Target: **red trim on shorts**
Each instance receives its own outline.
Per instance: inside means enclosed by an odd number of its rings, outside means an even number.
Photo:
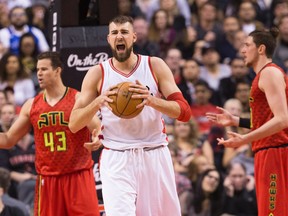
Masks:
[[[34,210],[34,214],[37,214],[34,216],[40,216],[41,208],[41,188],[42,176],[40,175],[38,175],[36,183],[37,187],[36,191],[35,192],[36,200],[35,198],[34,208],[35,212]],[[38,182],[38,186],[37,184]]]
[[[105,211],[104,204],[100,204],[98,205],[99,209],[99,213],[104,213]]]

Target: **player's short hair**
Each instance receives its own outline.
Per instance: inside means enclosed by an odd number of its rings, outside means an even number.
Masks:
[[[132,25],[133,25],[133,21],[134,21],[132,17],[130,16],[120,15],[115,17],[109,22],[109,26],[111,23],[121,24],[125,24],[124,23],[128,22]]]
[[[38,55],[37,60],[50,59],[51,61],[52,68],[55,69],[58,67],[61,67],[59,68],[63,69],[63,64],[59,53],[58,52],[50,51],[46,51],[48,52],[43,52]]]
[[[254,42],[256,45],[256,47],[260,47],[258,46],[263,45],[266,47],[266,55],[268,58],[272,58],[274,51],[275,50],[277,41],[276,40],[279,33],[279,32],[278,28],[274,27],[273,27],[269,30],[255,30],[251,32],[248,36],[250,36],[252,37]]]

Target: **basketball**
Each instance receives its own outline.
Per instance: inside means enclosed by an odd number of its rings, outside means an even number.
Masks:
[[[109,104],[112,109],[112,112],[117,116],[121,118],[128,119],[134,118],[136,116],[142,111],[144,107],[140,108],[137,109],[136,106],[141,103],[142,103],[143,99],[133,99],[132,97],[133,93],[129,91],[129,84],[133,84],[130,82],[123,82],[118,84],[116,88],[117,94],[109,96],[109,98],[113,99],[113,102]]]

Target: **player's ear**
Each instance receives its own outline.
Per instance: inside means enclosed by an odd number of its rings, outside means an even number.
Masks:
[[[258,49],[259,54],[265,54],[266,48],[267,47],[263,44],[261,44]]]
[[[137,36],[135,32],[133,34],[133,43],[135,43],[137,39]]]
[[[57,67],[56,69],[56,73],[57,73],[61,74],[62,70],[62,68],[61,67]]]

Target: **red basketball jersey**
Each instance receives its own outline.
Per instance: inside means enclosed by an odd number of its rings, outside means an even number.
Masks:
[[[250,103],[252,123],[252,130],[255,130],[268,121],[273,117],[273,114],[270,108],[264,92],[259,89],[258,84],[261,72],[261,70],[256,76],[253,81],[250,94]],[[273,135],[253,142],[252,148],[254,152],[262,148],[280,146],[288,143],[288,129],[285,129]],[[287,85],[288,81],[287,77],[284,73],[283,70],[276,65],[272,63],[270,63],[265,66],[262,70],[266,67],[275,67],[280,70],[284,74],[286,83],[286,96],[288,102],[288,96],[287,98],[288,92]],[[270,75],[273,76],[273,74]]]
[[[91,153],[83,147],[84,142],[90,141],[90,133],[87,126],[76,133],[71,132],[68,126],[70,115],[75,102],[75,96],[77,92],[75,89],[67,88],[66,92],[62,99],[58,103],[51,107],[45,100],[45,94],[42,93],[36,96],[33,102],[30,113],[30,119],[32,126],[33,124],[36,150],[36,156],[35,163],[38,174],[45,175],[60,175],[73,172],[79,170],[92,168],[93,163]]]

